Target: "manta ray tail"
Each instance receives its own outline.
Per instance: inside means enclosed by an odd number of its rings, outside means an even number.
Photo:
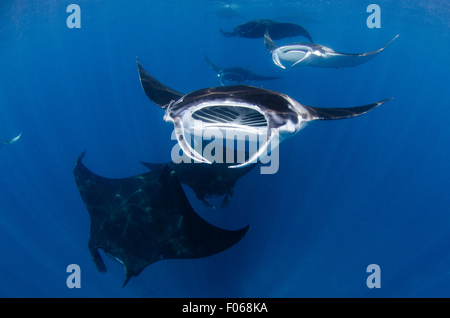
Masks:
[[[312,116],[312,120],[326,120],[345,119],[359,116],[364,114],[384,103],[392,99],[392,97],[387,99],[374,103],[362,106],[342,108],[324,108],[308,106],[303,105],[308,111]]]

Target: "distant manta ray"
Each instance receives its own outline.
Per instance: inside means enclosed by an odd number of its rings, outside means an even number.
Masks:
[[[0,149],[3,145],[7,144],[11,144],[15,142],[20,138],[21,134],[18,135],[18,136],[9,140],[0,140]]]
[[[276,65],[284,69],[285,67],[280,60],[281,60],[291,63],[291,67],[309,66],[325,68],[340,68],[353,67],[367,62],[375,57],[394,41],[399,35],[398,35],[382,48],[371,52],[354,54],[350,53],[343,53],[337,52],[330,48],[321,45],[310,43],[300,43],[287,45],[279,47],[272,40],[268,30],[266,30],[264,38],[265,45],[272,55],[272,59]]]
[[[260,19],[256,20],[252,20],[234,27],[232,32],[225,31],[220,29],[220,32],[226,37],[234,37],[234,36],[246,38],[263,38],[267,29],[269,31],[273,39],[277,40],[289,37],[301,36],[306,37],[312,44],[313,40],[311,36],[308,31],[299,25],[292,23],[278,22],[273,20],[267,19]]]
[[[247,69],[239,67],[224,68],[220,68],[220,67],[214,64],[208,59],[205,54],[205,59],[209,68],[210,68],[217,73],[220,82],[222,86],[230,85],[243,84],[247,84],[255,80],[262,81],[273,80],[278,79],[283,77],[276,77],[262,76],[254,73],[247,68]]]

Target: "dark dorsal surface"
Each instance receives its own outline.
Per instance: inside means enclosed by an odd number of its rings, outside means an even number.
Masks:
[[[73,172],[80,195],[90,215],[91,225],[88,246],[95,265],[100,272],[106,272],[106,267],[97,249],[102,249],[107,254],[124,265],[126,277],[123,286],[127,283],[132,276],[138,276],[144,268],[157,261],[168,259],[194,259],[210,256],[228,249],[239,241],[245,234],[248,227],[235,231],[221,229],[206,222],[193,210],[187,198],[175,173],[166,166],[161,169],[127,178],[117,179],[112,179],[99,176],[88,170],[81,161],[84,156],[83,152],[78,159],[76,166]]]

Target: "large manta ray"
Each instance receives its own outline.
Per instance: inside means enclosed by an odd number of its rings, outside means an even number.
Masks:
[[[234,36],[246,38],[263,38],[266,30],[268,30],[273,39],[277,40],[289,37],[301,36],[306,37],[312,44],[313,40],[311,36],[308,31],[299,25],[292,23],[282,22],[278,22],[273,20],[267,19],[258,19],[256,20],[249,21],[234,27],[232,32],[225,31],[220,29],[220,32],[226,37],[234,37]]]
[[[308,66],[327,68],[340,68],[353,67],[367,62],[375,57],[379,54],[396,39],[400,35],[398,35],[383,47],[372,52],[360,53],[343,53],[337,52],[330,48],[321,45],[309,43],[300,43],[287,45],[279,47],[273,42],[270,33],[266,30],[264,38],[265,45],[272,55],[273,60],[276,65],[284,69],[286,67],[279,61],[282,60],[291,63],[291,67]]]
[[[0,149],[3,145],[7,144],[11,144],[15,142],[20,138],[21,134],[17,135],[19,136],[13,138],[9,140],[0,140]]]
[[[218,74],[219,80],[222,86],[230,85],[243,84],[247,84],[254,80],[263,81],[272,80],[282,78],[280,77],[273,77],[257,75],[248,69],[237,67],[225,68],[221,68],[211,62],[205,54],[205,59],[209,68]]]
[[[207,208],[216,208],[212,203],[208,202],[208,198],[220,197],[225,196],[220,206],[221,209],[227,208],[234,193],[235,182],[242,177],[256,166],[256,164],[252,164],[240,169],[227,169],[230,164],[224,163],[214,163],[210,164],[200,163],[186,163],[182,162],[177,164],[171,162],[166,164],[157,164],[142,162],[141,163],[152,171],[160,170],[167,164],[173,172],[174,170],[180,182],[190,187],[195,193],[198,199],[202,201]]]
[[[79,156],[73,172],[80,195],[89,213],[91,222],[90,233],[88,245],[93,261],[98,271],[106,273],[106,267],[97,249],[102,249],[106,254],[124,265],[125,271],[125,280],[122,287],[126,285],[132,276],[138,276],[144,268],[157,261],[168,259],[193,259],[207,257],[223,251],[240,241],[247,231],[248,227],[234,231],[221,229],[208,223],[195,213],[188,200],[177,178],[177,173],[172,171],[166,166],[161,169],[127,178],[119,179],[112,179],[99,176],[87,169],[81,162],[85,152]]]
[[[244,140],[248,137],[256,135],[262,137],[263,143],[256,152],[245,162],[229,166],[229,168],[240,168],[255,162],[264,156],[270,144],[272,149],[280,142],[294,135],[309,122],[319,120],[329,120],[350,118],[362,115],[391,99],[389,98],[382,101],[362,106],[342,108],[322,108],[302,105],[287,95],[277,92],[245,85],[205,88],[185,95],[166,86],[153,77],[137,61],[141,84],[146,95],[158,106],[165,110],[164,121],[173,122],[178,143],[184,154],[199,162],[212,163],[194,149],[193,149],[187,139],[185,129],[191,135],[199,134],[203,137],[203,130],[214,128],[223,131],[225,136],[229,136],[240,138]]]

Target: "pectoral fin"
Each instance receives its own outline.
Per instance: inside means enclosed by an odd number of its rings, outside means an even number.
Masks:
[[[324,108],[308,106],[303,105],[308,111],[312,116],[312,120],[326,120],[343,119],[355,117],[362,115],[368,112],[382,104],[392,99],[392,97],[387,99],[374,103],[366,105],[354,107],[340,108]]]
[[[158,106],[164,109],[167,107],[172,100],[177,100],[185,95],[178,92],[163,84],[157,80],[146,71],[137,60],[139,74],[141,85],[144,91],[148,98]]]

